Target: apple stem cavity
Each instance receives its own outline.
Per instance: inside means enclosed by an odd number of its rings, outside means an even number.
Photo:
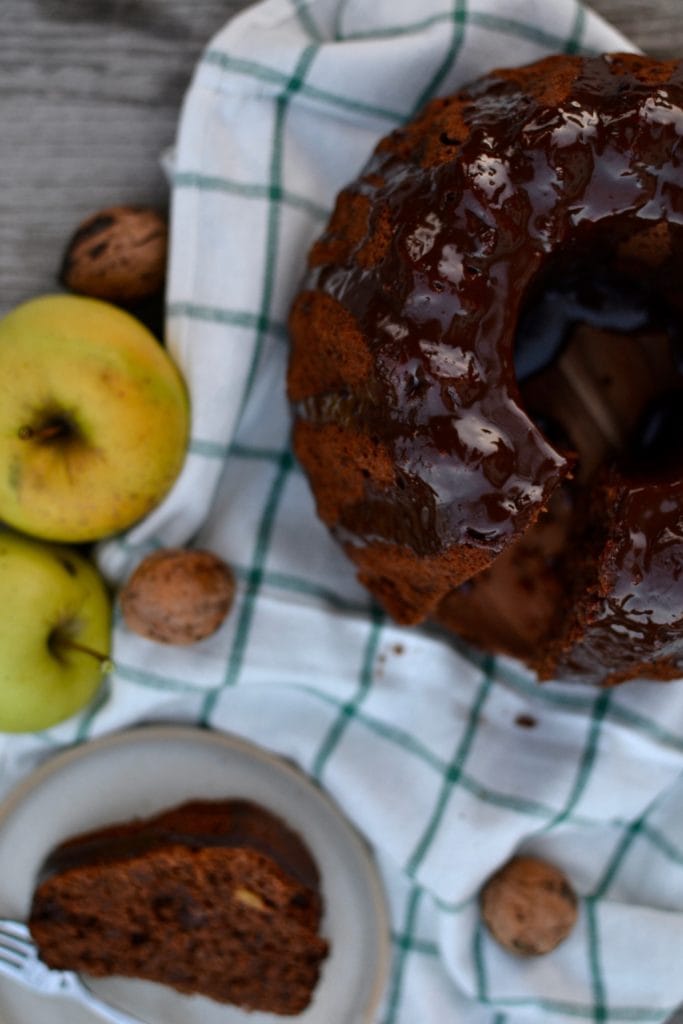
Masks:
[[[59,417],[55,417],[37,428],[27,424],[21,426],[18,431],[18,437],[20,440],[46,442],[69,435],[73,432],[71,426],[67,420]]]
[[[54,652],[58,654],[64,650],[72,650],[86,655],[93,658],[99,662],[101,671],[103,675],[110,673],[114,668],[114,663],[110,657],[97,650],[79,642],[61,633],[53,633],[50,639],[49,645]]]

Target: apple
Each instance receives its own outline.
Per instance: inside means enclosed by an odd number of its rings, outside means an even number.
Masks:
[[[36,540],[0,527],[0,731],[23,732],[44,729],[70,716],[87,703],[95,693],[109,667],[111,600],[105,584],[96,568],[81,554],[71,548]]]
[[[128,527],[157,505],[176,479],[185,457],[189,423],[188,399],[184,383],[170,356],[147,329],[131,315],[104,301],[72,295],[50,295],[27,301],[0,320],[0,520],[28,534],[52,541],[81,542],[99,539]]]

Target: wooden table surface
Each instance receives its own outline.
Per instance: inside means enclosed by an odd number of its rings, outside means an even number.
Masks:
[[[0,315],[20,301],[53,288],[65,241],[82,216],[112,203],[164,204],[167,194],[158,156],[173,140],[179,106],[197,56],[212,34],[233,14],[247,5],[239,0],[0,0]],[[652,56],[683,56],[683,21],[680,0],[595,0],[592,6]]]
[[[158,160],[160,152],[172,142],[179,106],[197,56],[208,39],[233,14],[247,5],[239,0],[0,0],[0,314],[27,297],[52,289],[65,240],[81,217],[103,206],[119,202],[156,203],[165,201],[166,191]],[[680,0],[595,0],[594,7],[652,55],[683,55],[683,23]]]

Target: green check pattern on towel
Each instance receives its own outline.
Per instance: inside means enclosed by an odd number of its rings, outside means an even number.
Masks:
[[[309,244],[323,226],[338,188],[355,175],[376,141],[434,95],[450,91],[495,66],[526,63],[550,52],[595,52],[630,46],[603,22],[572,0],[271,0],[249,9],[218,34],[202,56],[182,112],[174,164],[168,341],[188,380],[193,402],[193,437],[184,475],[163,505],[125,537],[101,547],[100,562],[112,580],[123,580],[146,552],[158,545],[191,543],[218,551],[232,564],[240,583],[236,607],[218,634],[190,648],[168,648],[138,639],[117,623],[114,654],[117,668],[104,695],[81,716],[41,735],[0,739],[4,789],[53,749],[144,720],[194,721],[237,733],[293,759],[334,797],[375,848],[391,904],[393,968],[377,1024],[495,1024],[662,1021],[683,998],[683,782],[683,688],[634,682],[609,693],[558,684],[539,685],[513,661],[480,656],[427,630],[397,628],[373,605],[316,517],[308,487],[288,448],[289,417],[284,394],[287,313]],[[581,897],[580,920],[569,940],[546,958],[526,962],[503,953],[480,927],[476,895],[485,878],[519,848],[546,857],[566,870]]]

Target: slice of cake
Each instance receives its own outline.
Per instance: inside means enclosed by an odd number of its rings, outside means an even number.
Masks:
[[[50,966],[96,976],[121,975],[160,982],[187,994],[195,993],[248,1009],[293,1016],[308,1006],[329,946],[319,932],[322,907],[317,866],[300,837],[266,809],[245,800],[190,801],[151,818],[112,826],[69,839],[51,852],[41,869],[28,923],[43,960]]]

